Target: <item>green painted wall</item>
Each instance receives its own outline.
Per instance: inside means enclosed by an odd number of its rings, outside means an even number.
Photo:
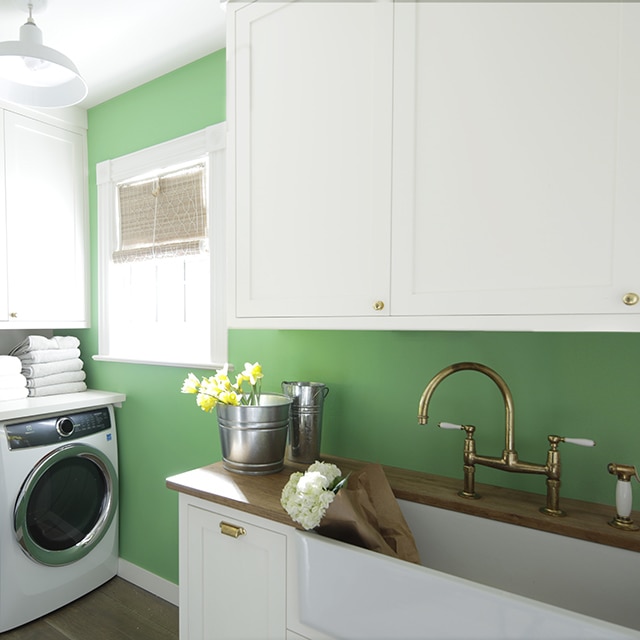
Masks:
[[[475,360],[493,367],[507,380],[515,398],[516,444],[522,459],[544,463],[548,434],[596,438],[595,450],[563,445],[563,496],[612,504],[615,482],[605,469],[609,461],[640,465],[640,439],[636,403],[640,386],[640,336],[633,334],[586,334],[443,332],[253,331],[231,330],[230,335],[230,361],[240,367],[248,360],[261,362],[265,373],[264,390],[277,391],[283,379],[309,379],[325,382],[330,388],[325,407],[323,447],[326,452],[462,478],[462,433],[437,430],[434,425],[440,419],[476,424],[479,454],[499,455],[504,445],[504,413],[500,395],[490,379],[471,371],[450,376],[435,393],[430,412],[433,424],[418,427],[416,419],[418,400],[427,382],[441,368],[456,361]],[[167,476],[220,459],[215,418],[198,410],[192,398],[178,394],[186,369],[94,362],[86,358],[89,381],[92,387],[126,392],[129,398],[118,414],[122,490],[121,557],[177,583],[177,496],[163,486]],[[224,119],[224,50],[89,111],[89,149],[91,180],[91,215],[95,229],[95,163],[216,123]],[[540,477],[513,475],[479,467],[477,480],[544,493],[544,480]],[[97,352],[96,328],[81,333],[84,355]]]

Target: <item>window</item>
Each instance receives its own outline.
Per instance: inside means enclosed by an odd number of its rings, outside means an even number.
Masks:
[[[209,366],[224,363],[227,358],[227,348],[224,300],[224,163],[226,130],[223,123],[178,139],[97,164],[99,242],[99,359],[156,363]]]

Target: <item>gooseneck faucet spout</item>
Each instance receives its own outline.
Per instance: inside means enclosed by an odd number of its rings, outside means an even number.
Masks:
[[[428,420],[428,409],[431,398],[435,390],[444,379],[453,374],[460,371],[469,370],[477,371],[487,376],[496,383],[502,395],[505,406],[505,450],[511,452],[515,450],[514,443],[514,406],[512,394],[507,384],[499,374],[489,367],[479,363],[471,362],[462,362],[448,366],[435,375],[427,385],[422,395],[419,403],[418,420],[419,424],[427,424]]]
[[[562,437],[553,435],[548,436],[549,448],[545,464],[536,464],[520,460],[515,448],[514,421],[514,407],[512,394],[504,379],[491,368],[475,362],[460,362],[444,368],[429,381],[420,399],[418,414],[418,424],[427,424],[429,404],[435,390],[444,379],[457,372],[467,370],[477,371],[489,377],[498,387],[502,395],[505,407],[505,446],[501,457],[480,455],[476,454],[476,443],[474,439],[475,427],[471,425],[456,425],[448,423],[441,423],[437,426],[448,429],[461,429],[467,434],[464,443],[464,488],[458,494],[466,498],[478,498],[475,488],[475,465],[482,465],[511,472],[547,475],[547,505],[540,510],[545,514],[553,516],[566,515],[559,507],[559,494],[561,465],[558,444],[564,442],[588,446],[596,445],[592,440]]]

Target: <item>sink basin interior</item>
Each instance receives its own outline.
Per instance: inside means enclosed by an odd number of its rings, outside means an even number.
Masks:
[[[638,557],[630,552],[424,506],[399,501],[414,535],[425,566],[419,566],[323,537],[313,532],[295,531],[295,547],[298,585],[296,605],[302,632],[313,628],[330,638],[384,640],[391,638],[416,639],[455,639],[546,638],[558,640],[640,638],[640,621],[627,591],[623,608],[619,611],[611,604],[620,599],[612,592],[607,573],[614,577],[626,562],[628,576],[623,576],[623,585],[638,573]],[[553,589],[571,592],[560,605]],[[592,599],[601,605],[591,613],[588,608]],[[600,610],[609,611],[609,618],[599,615]],[[581,565],[585,565],[587,573],[581,574]]]
[[[436,570],[620,625],[640,630],[640,611],[632,594],[636,592],[640,566],[640,554],[631,551],[429,506],[400,500],[399,504],[415,538],[423,565]]]

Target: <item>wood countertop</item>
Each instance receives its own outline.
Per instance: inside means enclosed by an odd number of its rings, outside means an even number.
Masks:
[[[615,516],[615,507],[570,499],[561,497],[561,508],[567,513],[567,517],[554,517],[542,514],[538,509],[545,504],[546,497],[542,495],[477,483],[475,488],[482,497],[478,500],[465,499],[457,495],[463,481],[394,467],[383,466],[386,476],[397,498],[445,509],[634,551],[640,551],[640,531],[626,531],[614,528],[607,523]],[[226,471],[221,462],[170,477],[165,482],[170,489],[259,516],[287,525],[298,527],[280,505],[281,492],[291,473],[306,469],[307,465],[287,463],[280,473],[261,476],[244,475]],[[338,465],[344,474],[361,468],[366,462],[324,455],[321,460]],[[640,512],[633,512],[631,516],[636,523],[640,523]]]

